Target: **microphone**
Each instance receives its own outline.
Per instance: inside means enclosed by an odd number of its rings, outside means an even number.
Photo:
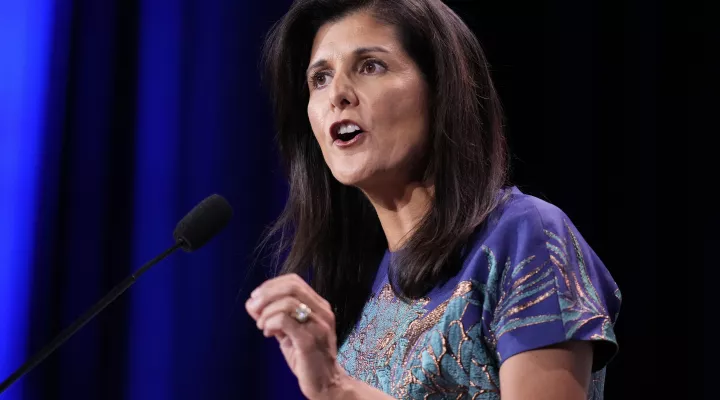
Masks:
[[[179,248],[187,252],[195,251],[204,245],[227,225],[233,214],[232,208],[222,196],[215,194],[206,198],[191,210],[177,225],[173,233],[175,244],[141,267],[137,271],[113,288],[110,292],[63,331],[49,344],[19,368],[0,385],[0,394],[40,363],[68,339],[130,287],[145,272]]]

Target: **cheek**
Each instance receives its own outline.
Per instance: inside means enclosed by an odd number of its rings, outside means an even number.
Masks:
[[[321,140],[323,131],[324,121],[324,115],[316,101],[314,101],[311,99],[308,104],[307,110],[308,116],[309,121],[315,137],[322,145],[323,140]]]
[[[384,122],[391,132],[397,133],[396,139],[405,140],[412,138],[420,139],[428,135],[429,126],[429,122],[427,102],[427,95],[423,87],[418,87],[417,83],[409,82],[399,82],[399,84],[385,89],[381,95],[377,96],[373,106],[373,110]]]

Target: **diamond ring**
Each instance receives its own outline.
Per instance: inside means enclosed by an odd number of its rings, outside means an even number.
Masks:
[[[304,323],[308,320],[310,315],[312,311],[306,304],[302,303],[300,303],[293,313],[293,317],[300,323]]]

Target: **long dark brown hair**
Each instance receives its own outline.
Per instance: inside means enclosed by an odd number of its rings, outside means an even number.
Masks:
[[[276,119],[277,140],[288,174],[290,189],[285,209],[262,243],[268,243],[277,238],[277,255],[283,254],[280,273],[297,273],[308,278],[313,288],[333,306],[340,343],[356,322],[367,299],[380,262],[387,248],[387,242],[375,210],[359,189],[338,183],[326,165],[306,114],[309,95],[305,74],[315,34],[321,25],[338,20],[352,12],[364,10],[371,12],[377,19],[394,27],[405,50],[419,67],[430,89],[430,147],[425,159],[425,178],[434,182],[434,198],[427,214],[394,257],[390,275],[393,288],[402,299],[422,297],[433,287],[457,273],[461,265],[461,252],[469,237],[484,221],[497,204],[498,195],[506,180],[507,162],[501,104],[494,88],[485,56],[475,36],[459,17],[439,0],[296,0],[284,17],[272,27],[264,47],[264,78],[268,85]]]

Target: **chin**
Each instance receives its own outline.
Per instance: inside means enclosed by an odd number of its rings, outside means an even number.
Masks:
[[[364,181],[365,180],[352,175],[340,174],[334,174],[335,179],[342,184],[348,186],[359,186],[357,185]]]
[[[371,176],[366,171],[360,170],[345,170],[341,171],[331,170],[334,177],[337,181],[344,185],[349,186],[358,186],[365,182],[369,180]]]

